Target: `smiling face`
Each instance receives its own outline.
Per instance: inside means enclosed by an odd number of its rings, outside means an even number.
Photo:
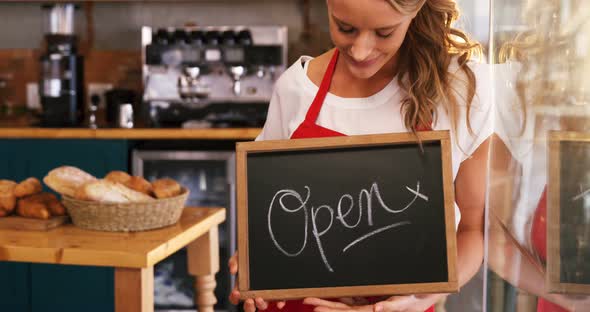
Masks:
[[[329,18],[330,32],[334,44],[341,52],[339,62],[343,62],[350,73],[356,78],[365,79],[371,78],[381,70],[393,70],[395,64],[397,52],[402,44],[410,24],[416,13],[405,15],[395,10],[388,0],[327,0]]]

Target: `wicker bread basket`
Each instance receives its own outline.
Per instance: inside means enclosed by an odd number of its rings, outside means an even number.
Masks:
[[[183,188],[181,194],[175,197],[160,199],[156,199],[155,201],[135,203],[108,203],[75,199],[67,196],[62,196],[62,201],[72,219],[73,224],[79,227],[92,230],[118,232],[139,231],[159,228],[174,224],[178,221],[190,192],[185,188]]]

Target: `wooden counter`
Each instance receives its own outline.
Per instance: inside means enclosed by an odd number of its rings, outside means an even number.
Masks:
[[[141,140],[169,140],[173,139],[194,140],[253,140],[260,132],[261,128],[228,128],[206,129],[173,129],[167,128],[147,129],[101,129],[61,128],[57,129],[49,128],[0,128],[0,138],[13,139],[17,138],[30,139],[118,139]]]

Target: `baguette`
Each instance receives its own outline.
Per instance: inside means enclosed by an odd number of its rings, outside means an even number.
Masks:
[[[75,197],[82,200],[87,200],[103,202],[118,203],[143,202],[154,201],[155,199],[147,195],[128,188],[122,184],[102,179],[84,184],[76,193]]]
[[[48,187],[63,195],[74,197],[76,190],[86,183],[98,180],[95,177],[75,167],[67,166],[64,166],[51,170],[43,180]]]

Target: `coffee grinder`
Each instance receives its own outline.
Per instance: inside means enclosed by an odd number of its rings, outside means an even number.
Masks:
[[[75,5],[70,3],[62,4],[47,4],[42,6],[45,14],[46,23],[45,38],[45,52],[40,58],[40,84],[39,90],[42,109],[41,126],[48,127],[74,127],[82,125],[84,118],[84,98],[83,57],[77,54],[77,38],[74,32],[74,17]]]

